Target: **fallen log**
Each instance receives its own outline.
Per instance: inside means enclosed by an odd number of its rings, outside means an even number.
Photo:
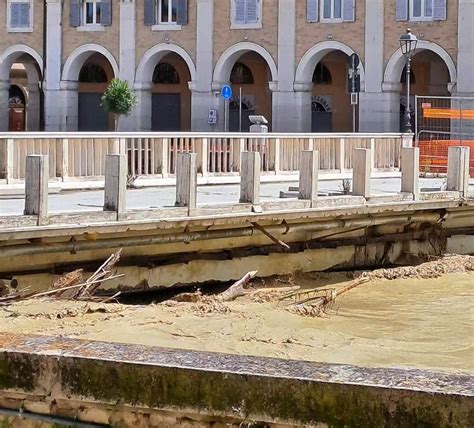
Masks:
[[[258,271],[249,272],[225,291],[218,295],[216,299],[220,302],[226,302],[234,300],[238,297],[245,295],[247,293],[244,287],[249,281],[257,275]]]

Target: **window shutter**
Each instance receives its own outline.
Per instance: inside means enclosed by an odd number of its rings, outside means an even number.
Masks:
[[[79,27],[81,23],[80,4],[80,0],[70,0],[70,25],[73,27]]]
[[[355,0],[343,0],[343,9],[342,14],[344,23],[345,22],[354,22],[355,20]]]
[[[181,25],[185,25],[188,24],[188,1],[186,0],[178,0],[177,5],[177,24]]]
[[[156,16],[155,18],[156,13],[155,0],[144,0],[144,24],[148,26],[152,26],[155,25],[156,21]]]
[[[258,21],[258,1],[260,0],[246,0],[246,7],[247,5],[246,12],[246,23],[257,23]]]
[[[396,3],[396,20],[399,21],[407,21],[408,19],[408,0],[397,0]]]
[[[111,0],[101,0],[101,24],[104,26],[110,26],[112,23],[112,4]]]
[[[29,28],[30,26],[30,7],[31,7],[29,3],[20,3],[20,15],[19,19],[20,23],[20,27],[25,28]]]
[[[447,19],[447,9],[446,0],[433,0],[433,19],[437,21],[442,21]]]
[[[307,22],[311,23],[318,22],[319,18],[319,0],[307,0]]]
[[[234,16],[234,23],[237,24],[245,24],[246,22],[246,0],[234,0],[234,9],[235,7]]]

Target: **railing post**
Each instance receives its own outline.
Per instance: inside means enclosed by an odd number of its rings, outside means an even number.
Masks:
[[[7,185],[13,182],[14,180],[15,167],[14,162],[14,139],[7,139],[6,146],[6,162],[5,171]]]
[[[241,178],[240,201],[242,203],[250,203],[258,207],[260,203],[260,187],[261,165],[260,152],[249,152],[245,151],[241,153],[241,161],[240,174]]]
[[[208,167],[209,147],[209,142],[208,138],[202,138],[201,149],[201,170],[202,176],[207,176],[208,174]]]
[[[175,205],[178,207],[188,207],[188,215],[191,215],[192,211],[196,209],[197,203],[197,157],[196,153],[177,153],[176,174],[176,201]]]
[[[126,210],[126,191],[127,169],[127,160],[125,155],[117,154],[110,154],[106,156],[105,171],[104,200],[104,211],[112,211],[117,213],[117,220]]]
[[[376,161],[375,156],[377,152],[377,143],[375,139],[376,138],[371,138],[369,147],[371,152],[371,168],[374,169],[375,169],[377,164]]]
[[[312,208],[314,206],[318,196],[318,181],[319,159],[319,155],[318,151],[312,150],[305,150],[301,152],[300,163],[299,190],[299,199],[309,200]]]
[[[28,155],[26,158],[25,185],[25,202],[24,215],[38,216],[38,225],[44,224],[47,222],[48,214],[48,192],[49,170],[48,155]]]
[[[163,177],[164,178],[168,177],[169,171],[169,138],[163,138],[161,142],[160,149],[159,157],[161,162],[161,173]]]
[[[469,171],[470,153],[470,148],[466,146],[454,146],[448,148],[448,160],[447,183],[447,191],[457,191],[461,193],[463,197],[467,196],[469,185],[469,179],[470,175]]]
[[[358,148],[353,149],[353,196],[362,196],[366,198],[370,197],[371,193],[371,187],[372,157],[371,149]]]
[[[280,173],[281,169],[281,139],[277,137],[274,141],[273,156],[273,168],[276,175]]]
[[[66,137],[58,140],[56,147],[57,147],[58,158],[57,165],[57,169],[56,173],[61,177],[62,181],[66,181],[66,180],[69,175],[69,141]]]
[[[336,146],[336,169],[340,170],[341,174],[345,169],[345,140],[344,138],[340,138]]]
[[[412,193],[414,201],[419,199],[419,148],[401,147],[401,192]]]

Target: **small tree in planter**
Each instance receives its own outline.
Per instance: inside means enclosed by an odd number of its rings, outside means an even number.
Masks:
[[[114,114],[115,124],[115,131],[118,131],[119,120],[121,116],[129,116],[132,110],[137,105],[137,98],[127,81],[116,78],[113,78],[101,99],[102,101],[102,105],[107,112]]]

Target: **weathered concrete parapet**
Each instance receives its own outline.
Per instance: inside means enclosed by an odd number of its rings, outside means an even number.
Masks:
[[[192,210],[196,209],[197,203],[197,157],[196,153],[178,153],[177,157],[176,172],[176,201],[175,205],[178,207],[188,207],[189,214],[191,214]]]
[[[159,416],[171,411],[177,416],[192,421],[217,420],[235,423],[252,421],[269,424],[347,426],[435,426],[440,427],[471,426],[474,401],[471,374],[452,374],[412,369],[366,368],[347,365],[326,364],[258,357],[222,354],[41,336],[23,336],[0,333],[0,407],[68,417],[81,421],[122,427],[131,425],[112,424],[114,413],[128,411],[134,422],[140,414],[147,414],[148,422],[139,426],[152,427],[150,420],[159,420]]]
[[[300,164],[299,189],[299,199],[309,200],[313,206],[318,196],[318,182],[319,160],[319,155],[318,151],[310,150],[301,151]]]
[[[371,177],[373,165],[372,154],[372,149],[357,148],[353,150],[353,196],[362,196],[366,198],[369,198],[371,194]]]
[[[402,176],[401,181],[401,192],[412,193],[414,201],[419,199],[419,148],[409,147],[401,147],[401,172]]]
[[[127,173],[126,156],[118,154],[111,154],[106,156],[104,198],[104,211],[116,211],[118,218],[126,212],[126,187]]]
[[[26,159],[25,193],[25,205],[24,214],[36,216],[38,217],[38,225],[43,224],[47,221],[48,213],[48,190],[49,172],[48,155],[28,155]]]
[[[447,186],[447,191],[458,191],[465,197],[467,197],[469,185],[469,176],[470,148],[466,146],[454,146],[448,148],[448,163]]]
[[[261,166],[260,152],[247,152],[245,151],[241,153],[241,168],[240,170],[241,180],[240,203],[250,203],[257,207],[260,205],[260,188]]]

